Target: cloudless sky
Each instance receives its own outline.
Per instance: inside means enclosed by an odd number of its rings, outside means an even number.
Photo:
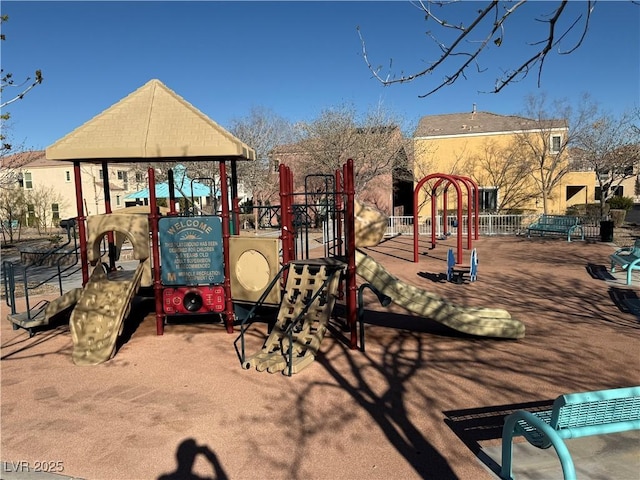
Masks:
[[[493,46],[478,59],[484,73],[473,73],[427,98],[417,98],[435,86],[447,72],[443,70],[414,82],[383,87],[366,68],[356,27],[361,28],[372,64],[392,67],[394,73],[414,73],[437,59],[439,53],[425,32],[435,24],[425,21],[424,14],[408,1],[370,2],[270,2],[154,2],[39,2],[2,0],[1,11],[11,18],[3,25],[2,68],[19,81],[41,68],[45,80],[21,100],[5,108],[12,115],[6,133],[14,143],[33,148],[47,147],[155,77],[221,125],[229,129],[232,120],[248,116],[252,107],[264,107],[293,122],[313,120],[323,109],[351,103],[362,113],[380,104],[403,119],[410,134],[421,116],[471,111],[474,102],[478,110],[504,114],[522,113],[526,95],[545,93],[552,99],[567,99],[576,105],[583,93],[587,93],[605,109],[617,115],[640,104],[640,7],[629,2],[600,1],[595,7],[589,32],[582,46],[570,55],[558,55],[554,50],[546,61],[539,89],[537,71],[498,94],[488,93],[501,72],[529,55],[528,44],[545,38],[548,26],[533,19],[553,12],[558,2],[530,2],[506,27],[506,39],[500,48]],[[455,7],[466,22],[487,2],[467,2]],[[585,2],[571,1],[568,8],[572,19],[584,11]],[[10,99],[15,89],[3,91],[3,101]],[[564,48],[569,48],[578,36],[573,32]]]

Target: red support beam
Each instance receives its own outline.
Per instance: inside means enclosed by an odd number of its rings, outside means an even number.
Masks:
[[[355,192],[354,179],[353,160],[349,158],[343,168],[346,202],[345,223],[347,266],[346,282],[347,286],[347,294],[346,303],[347,319],[350,329],[350,349],[358,349],[358,338],[356,325],[357,317],[357,296],[355,254]]]
[[[164,331],[164,321],[165,319],[163,305],[163,289],[161,281],[161,272],[159,246],[159,231],[158,222],[159,218],[156,195],[155,171],[151,166],[148,170],[149,195],[150,211],[149,218],[151,231],[153,278],[153,282],[156,322],[156,329],[157,335],[163,335]]]
[[[228,333],[233,333],[234,329],[233,325],[235,318],[231,293],[230,280],[230,262],[229,258],[230,238],[230,219],[229,196],[227,181],[226,165],[224,160],[219,161],[220,177],[221,202],[222,212],[222,232],[224,263],[224,281],[223,286],[226,300],[225,313],[225,320],[226,328]]]
[[[80,163],[79,161],[74,161],[74,176],[76,195],[77,221],[78,227],[78,232],[80,243],[80,254],[82,274],[82,283],[83,287],[87,284],[89,279],[88,268],[87,242],[86,227],[86,218],[83,205],[83,200],[82,181]]]

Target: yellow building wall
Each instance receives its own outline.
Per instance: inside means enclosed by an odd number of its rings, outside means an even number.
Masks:
[[[473,157],[484,155],[491,147],[497,150],[506,148],[514,139],[515,134],[504,134],[478,135],[463,135],[452,137],[436,138],[418,138],[414,139],[415,155],[414,174],[415,182],[414,186],[425,176],[435,173],[454,174],[468,176],[477,181],[480,187],[495,187],[500,185],[485,185],[480,180],[482,167],[478,165],[472,166],[470,161]],[[554,189],[547,203],[547,209],[548,213],[564,214],[568,206],[594,202],[596,181],[594,172],[569,172]],[[520,207],[526,210],[537,212],[543,212],[542,195],[537,198]],[[430,215],[429,202],[425,200],[425,192],[420,192],[419,197],[419,209],[420,215]],[[455,191],[450,189],[448,204],[449,209],[455,208]],[[466,189],[463,188],[463,201],[466,205]],[[442,206],[439,198],[438,209]],[[535,189],[533,185],[529,188]]]

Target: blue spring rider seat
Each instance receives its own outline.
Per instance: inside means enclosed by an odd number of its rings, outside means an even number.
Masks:
[[[456,282],[454,283],[463,284],[465,274],[468,274],[469,282],[473,282],[477,280],[477,267],[478,263],[477,250],[474,248],[471,253],[470,261],[469,265],[456,265],[454,253],[452,248],[448,249],[447,264],[447,281]]]

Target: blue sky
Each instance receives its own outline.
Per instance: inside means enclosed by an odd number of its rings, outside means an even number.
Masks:
[[[9,134],[14,143],[43,149],[155,77],[227,129],[233,119],[247,116],[252,107],[265,107],[293,122],[311,120],[324,109],[352,102],[361,113],[380,103],[406,121],[405,127],[412,128],[422,116],[470,111],[475,102],[478,110],[510,115],[523,112],[525,95],[545,92],[551,98],[565,98],[575,103],[586,91],[607,110],[617,114],[640,104],[640,7],[627,2],[598,2],[589,33],[582,47],[569,56],[550,55],[545,64],[541,88],[537,87],[537,73],[497,94],[481,93],[491,90],[494,80],[518,53],[527,52],[526,43],[541,39],[546,32],[532,17],[551,12],[556,2],[532,2],[507,28],[507,37],[502,47],[489,49],[480,59],[484,74],[473,74],[423,100],[417,97],[433,87],[445,72],[406,84],[384,87],[372,78],[364,62],[356,27],[360,25],[372,63],[387,65],[392,58],[395,71],[415,72],[438,55],[424,32],[429,28],[420,11],[408,1],[376,2],[34,2],[2,0],[2,12],[11,18],[3,27],[2,67],[18,80],[41,68],[45,81],[21,100],[6,108],[11,114]],[[486,2],[464,2],[459,8],[466,19]],[[575,14],[583,2],[571,2],[569,7]],[[5,102],[11,92],[4,92]]]

